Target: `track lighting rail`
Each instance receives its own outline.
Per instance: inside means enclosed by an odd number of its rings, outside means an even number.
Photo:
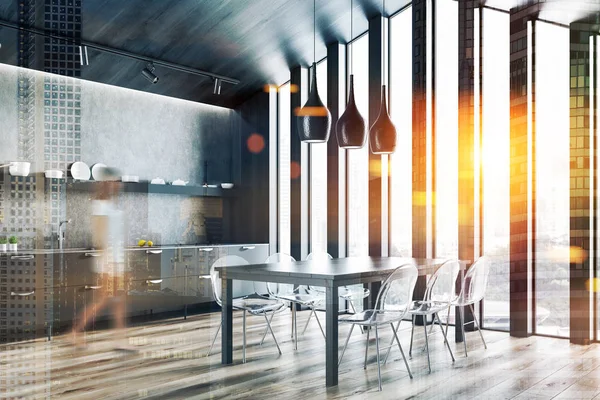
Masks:
[[[84,40],[77,40],[33,27],[20,26],[15,23],[3,20],[0,20],[0,26],[22,31],[58,40],[79,46],[85,46],[99,51],[142,61],[145,63],[151,63],[156,66],[160,66],[183,72],[206,77],[223,82],[229,83],[234,85],[239,84],[239,80],[210,72],[167,61],[162,60],[133,53],[128,51],[107,46]]]

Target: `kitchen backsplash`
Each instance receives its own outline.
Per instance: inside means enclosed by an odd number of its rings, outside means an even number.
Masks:
[[[119,169],[123,175],[135,175],[145,181],[159,176],[168,182],[179,178],[199,185],[204,181],[206,161],[209,183],[233,182],[239,184],[240,117],[234,110],[176,99],[0,64],[0,118],[3,122],[0,131],[0,164],[12,161],[31,161],[31,174],[28,178],[10,177],[6,168],[0,170],[0,235],[18,235],[23,248],[56,247],[58,227],[61,220],[71,220],[66,229],[66,247],[87,247],[91,246],[90,219],[90,194],[79,191],[70,191],[62,181],[44,179],[43,170],[58,169],[65,172],[73,161],[82,161],[88,164],[102,163]],[[189,197],[174,195],[123,193],[119,202],[128,217],[128,240],[131,244],[139,238],[152,239],[155,243],[182,244],[223,241],[223,199],[217,198]]]

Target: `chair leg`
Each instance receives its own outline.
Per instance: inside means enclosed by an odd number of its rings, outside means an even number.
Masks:
[[[442,326],[441,321],[437,312],[436,314],[435,312],[434,316],[438,321],[440,324],[440,328],[442,332],[444,339],[446,345],[449,351],[453,362],[455,361],[455,359],[452,352],[445,332]]]
[[[429,373],[431,373],[430,357],[429,350],[428,341],[427,328],[426,324],[423,325],[424,329],[425,339],[425,343],[427,351],[427,356]]]
[[[268,327],[265,327],[264,334],[263,332],[262,338],[260,344],[260,346],[262,346],[266,337],[266,336],[268,332]],[[274,311],[271,315],[269,322],[270,323],[271,323],[273,318],[275,314],[275,312]]]
[[[366,366],[368,354],[368,349],[369,343],[370,331],[372,330],[368,329],[367,332],[367,336],[365,352],[364,367],[363,369],[366,369]]]
[[[384,359],[384,365],[386,364],[394,342],[394,337],[392,337],[390,343],[390,347],[389,345]],[[393,323],[390,323],[394,332],[394,333],[399,329],[401,321],[398,321],[398,323],[395,329],[394,330]]]
[[[315,310],[313,309],[312,308],[308,318],[306,322],[303,330],[302,335],[304,335],[308,325],[312,317],[313,313],[315,313]]]
[[[447,336],[449,322],[450,310],[451,307],[448,307],[446,323],[446,325],[445,332]]]
[[[415,315],[412,316],[412,317],[411,339],[409,350],[409,357],[412,358],[413,337],[414,335],[415,317]]]
[[[246,361],[246,312],[244,309],[243,314],[243,358],[242,362],[245,363]]]
[[[380,356],[379,340],[378,331],[378,325],[375,325],[376,346],[377,354],[378,377],[379,391],[382,391],[381,372],[380,367],[381,369]]]
[[[270,323],[269,319],[266,314],[263,314],[265,318],[267,325],[268,330],[270,331],[273,338],[277,347],[279,354],[281,355],[282,353],[276,338],[274,333],[272,329],[271,323]]]
[[[294,342],[295,350],[299,349],[298,348],[298,344],[297,325],[297,315],[296,306],[294,303],[293,308],[293,330]]]
[[[410,378],[413,379],[413,375],[412,374],[406,358],[401,345],[399,339],[397,335],[397,330],[399,326],[395,329],[394,328],[393,324],[389,324],[391,325],[394,336],[394,337],[397,343],[402,356]],[[387,360],[387,355],[386,357],[386,362]],[[389,351],[388,349],[388,353],[389,355]]]
[[[215,335],[211,345],[207,354],[206,355],[207,357],[210,356],[212,349],[215,343],[221,328],[222,324],[221,322],[218,327],[218,329]]]
[[[475,321],[477,325],[477,328],[481,337],[485,349],[487,349],[487,345],[482,334],[480,327],[479,322],[476,317],[476,315],[473,308],[473,306],[471,303],[470,307]]]
[[[291,303],[292,317],[291,335],[291,339],[294,340],[294,325],[295,315],[295,304],[293,303]]]
[[[315,310],[314,316],[315,314],[315,318],[318,324],[324,339],[326,339],[326,336],[323,328],[321,324],[317,314]]]
[[[349,304],[353,314],[356,314],[356,310],[353,303],[352,299],[349,299],[347,300]],[[363,325],[359,325],[359,328],[362,334],[364,334],[364,330],[362,326]]]
[[[463,343],[465,352],[465,357],[469,356],[468,355],[467,352],[467,348],[465,330],[464,328],[465,324],[464,315],[465,315],[464,311],[464,307],[460,306],[459,309],[461,317],[461,330],[463,339]]]
[[[346,349],[352,332],[354,328],[355,324],[352,324],[349,332],[346,339],[345,344],[342,351],[341,355],[339,359],[338,366],[340,365],[344,354]]]

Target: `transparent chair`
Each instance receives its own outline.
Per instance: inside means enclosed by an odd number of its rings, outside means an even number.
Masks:
[[[391,273],[381,286],[375,305],[374,309],[367,310],[339,319],[339,323],[345,323],[352,324],[351,328],[347,336],[343,350],[339,360],[340,365],[353,329],[355,325],[372,328],[375,328],[378,370],[378,378],[379,390],[382,391],[381,374],[380,350],[379,341],[379,327],[389,325],[392,329],[393,337],[387,352],[388,356],[393,344],[394,338],[402,355],[411,380],[413,377],[406,358],[397,335],[397,331],[401,321],[407,313],[412,300],[413,293],[418,274],[417,268],[413,265],[407,264],[398,268]],[[365,353],[364,367],[366,370],[370,329],[367,329],[367,337]],[[387,360],[387,354],[384,362],[384,364]],[[393,325],[397,322],[397,326]]]
[[[279,300],[266,298],[257,294],[253,294],[240,298],[235,298],[232,305],[234,310],[239,310],[243,312],[243,363],[246,363],[246,313],[253,315],[260,315],[264,316],[268,329],[271,333],[277,347],[279,354],[282,354],[268,317],[269,313],[273,314],[282,308],[285,304]],[[222,307],[222,301],[221,297],[222,289],[222,282],[215,268],[221,266],[247,265],[249,263],[242,258],[237,256],[224,256],[215,261],[210,270],[210,275],[213,292],[213,296],[217,304]],[[222,326],[221,322],[206,356],[209,356]]]
[[[456,300],[450,305],[459,307],[460,316],[463,323],[461,327],[464,347],[465,351],[465,358],[467,355],[467,348],[465,332],[465,325],[472,323],[476,325],[485,348],[488,348],[481,331],[479,322],[474,311],[473,304],[477,303],[483,299],[487,287],[490,269],[487,257],[480,257],[468,270],[463,280],[460,294]],[[474,320],[466,323],[464,321],[464,307],[470,307]],[[448,310],[448,316],[446,320],[446,331],[447,333],[450,308]]]
[[[459,271],[459,263],[455,260],[450,260],[443,263],[429,280],[427,283],[423,301],[412,301],[409,312],[412,316],[412,320],[411,339],[409,351],[409,355],[412,356],[412,351],[415,321],[417,316],[422,316],[425,321],[428,316],[433,316],[433,324],[437,320],[443,335],[445,343],[450,353],[453,363],[455,360],[448,341],[439,316],[439,312],[448,310],[457,297],[456,292],[456,281]],[[427,352],[427,356],[429,372],[431,372],[431,368],[428,339],[427,324],[423,324],[425,336],[425,348]]]
[[[270,297],[276,299],[282,300],[294,304],[298,304],[307,307],[311,310],[311,315],[315,312],[315,308],[318,303],[324,300],[324,296],[308,293],[306,287],[301,286],[294,288],[293,284],[284,284],[267,282],[267,289]],[[275,253],[267,258],[265,263],[290,262],[296,261],[292,256],[282,253]],[[296,307],[292,306],[292,332],[291,336],[294,341],[296,351],[297,349],[297,314]],[[315,313],[316,319],[324,339],[326,337],[322,326],[318,318]]]
[[[354,315],[356,311],[354,303],[354,299],[364,299],[370,295],[370,290],[365,288],[360,285],[356,285],[352,286],[342,286],[338,288],[338,296],[343,300],[347,301],[351,311]],[[308,254],[306,260],[330,260],[334,258],[329,253],[323,252],[315,252]],[[323,297],[322,305],[324,302],[325,290],[322,288],[308,286],[308,292]],[[311,318],[312,312],[307,321],[303,332],[305,331]],[[317,307],[316,311],[325,311],[325,309]],[[361,332],[363,332],[362,326],[360,326]]]

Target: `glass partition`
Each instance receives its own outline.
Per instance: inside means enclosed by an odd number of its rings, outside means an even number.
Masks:
[[[290,84],[289,82],[279,87],[278,116],[278,121],[279,147],[278,151],[279,165],[279,194],[278,198],[279,208],[279,214],[278,218],[279,222],[279,252],[290,254],[291,249],[290,200],[290,160],[291,144],[290,129],[291,131],[290,108]]]
[[[397,130],[397,145],[395,153],[391,156],[390,167],[391,182],[390,223],[390,255],[408,257],[412,256],[412,8],[411,7],[390,19],[390,83],[389,87],[390,113]]]
[[[509,263],[510,241],[510,91],[509,58],[510,54],[509,15],[501,12],[485,9],[483,17],[485,22],[483,26],[483,99],[482,115],[483,121],[482,145],[483,193],[483,253],[490,260],[490,276],[483,309],[483,327],[509,331],[510,289]]]
[[[569,279],[570,193],[570,113],[569,70],[569,29],[537,21],[536,26],[535,105],[536,121],[535,144],[535,219],[536,223],[535,262],[535,309],[536,333],[558,336],[569,336],[569,300],[570,294]]]
[[[369,224],[368,218],[369,206],[368,180],[369,176],[369,148],[368,144],[361,149],[347,150],[348,166],[348,256],[368,256]],[[368,77],[368,35],[364,35],[349,45],[349,54],[353,53],[353,65],[355,96],[357,106],[364,119],[368,121],[369,106]],[[351,72],[350,63],[347,71]],[[352,62],[352,58],[349,58],[349,63]]]

